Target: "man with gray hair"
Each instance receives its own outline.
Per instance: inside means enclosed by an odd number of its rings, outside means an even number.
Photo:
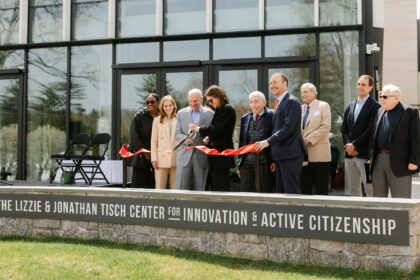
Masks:
[[[272,162],[270,154],[270,149],[266,149],[258,153],[250,153],[238,156],[238,175],[240,178],[240,190],[246,192],[261,192],[270,193],[274,191],[274,174],[270,171],[270,166]],[[263,93],[258,91],[254,91],[249,96],[249,101],[250,111],[245,114],[241,117],[241,121],[239,143],[239,147],[240,147],[266,139],[271,136],[272,130],[272,123],[273,111],[267,108],[266,107],[266,99]]]
[[[194,179],[194,190],[199,190],[204,191],[205,187],[209,164],[207,155],[199,150],[193,149],[184,150],[184,148],[189,146],[204,145],[202,136],[197,133],[195,137],[187,139],[179,148],[178,150],[176,162],[177,167],[176,182],[176,189],[192,189],[191,182],[192,176]],[[214,115],[213,111],[202,106],[203,95],[201,90],[194,88],[189,91],[188,98],[190,106],[182,109],[178,111],[175,133],[175,137],[178,142],[184,139],[189,134],[189,125],[192,123],[198,123],[201,125],[209,125]]]
[[[420,160],[420,123],[418,110],[410,106],[400,103],[401,90],[396,86],[391,84],[383,87],[383,90],[380,95],[380,101],[381,107],[378,111],[374,120],[370,141],[369,155],[370,157],[370,170],[372,174],[373,190],[373,195],[377,197],[388,197],[388,191],[390,191],[392,197],[405,198],[411,198],[412,180],[412,175],[419,172]]]

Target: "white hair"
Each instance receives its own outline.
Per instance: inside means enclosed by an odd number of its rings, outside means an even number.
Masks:
[[[202,91],[200,89],[194,88],[192,89],[188,92],[188,97],[189,97],[194,94],[196,94],[200,96],[201,97],[203,96]]]
[[[315,93],[315,96],[317,96],[317,90],[315,86],[311,83],[304,83],[301,87],[301,92],[304,89],[306,89],[310,91]]]
[[[266,100],[265,96],[262,92],[258,91],[255,91],[249,94],[249,99],[251,99],[251,97],[255,96],[260,98],[263,102],[264,101]]]
[[[382,91],[382,92],[389,91],[392,95],[399,96],[401,95],[401,91],[400,88],[392,84],[390,84],[383,86]]]

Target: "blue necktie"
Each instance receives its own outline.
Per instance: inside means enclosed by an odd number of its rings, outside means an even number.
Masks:
[[[303,121],[302,128],[305,129],[306,122],[309,114],[310,107],[308,106],[307,105],[307,109],[304,116]]]

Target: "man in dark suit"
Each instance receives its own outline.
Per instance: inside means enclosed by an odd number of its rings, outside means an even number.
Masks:
[[[345,152],[345,171],[352,196],[362,196],[362,190],[361,186],[362,182],[367,196],[372,196],[372,188],[371,184],[367,185],[366,180],[366,173],[365,164],[368,158],[369,140],[371,129],[371,125],[378,109],[381,106],[368,94],[373,88],[373,78],[368,75],[361,75],[357,83],[357,90],[358,96],[357,100],[350,103],[347,107],[344,114],[344,119],[342,125],[341,130]]]
[[[301,194],[300,181],[300,172],[305,153],[307,153],[306,147],[302,136],[300,127],[301,123],[301,107],[297,98],[291,95],[288,91],[288,78],[282,73],[274,73],[270,79],[270,89],[277,100],[274,110],[273,123],[273,132],[272,136],[265,140],[256,143],[256,148],[260,150],[270,146],[271,150],[271,156],[275,163],[276,191],[279,193]]]
[[[238,169],[237,173],[240,178],[240,190],[244,192],[256,192],[273,193],[274,177],[270,170],[271,160],[270,149],[266,149],[260,153],[250,153],[242,155],[238,155]],[[272,123],[273,111],[266,108],[266,100],[264,94],[258,91],[254,91],[249,96],[249,105],[251,110],[241,117],[241,121],[239,143],[239,148],[246,145],[254,143],[258,141],[263,140],[271,136],[272,130]]]
[[[372,172],[373,190],[374,197],[387,197],[389,189],[392,197],[405,198],[411,198],[412,178],[412,174],[419,172],[420,160],[420,123],[418,110],[410,106],[401,104],[399,99],[401,92],[399,88],[393,85],[385,85],[380,98],[381,107],[377,113],[373,123],[374,127],[371,134],[369,154],[371,159],[370,168]]]

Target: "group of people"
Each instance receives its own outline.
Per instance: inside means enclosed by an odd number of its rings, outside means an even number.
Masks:
[[[198,89],[191,89],[188,93],[189,106],[178,111],[174,99],[169,94],[160,100],[157,94],[149,94],[146,101],[146,108],[136,114],[130,129],[131,143],[129,149],[132,153],[142,148],[152,151],[129,158],[133,169],[132,187],[165,189],[168,182],[171,189],[229,191],[230,181],[230,169],[236,166],[234,156],[209,155],[195,148],[184,148],[203,145],[221,151],[234,148],[232,138],[236,120],[236,114],[225,91],[220,87],[215,85],[208,88],[204,94]],[[331,111],[328,103],[318,100],[316,87],[310,83],[303,84],[300,89],[303,106],[288,90],[288,78],[282,73],[274,73],[270,79],[270,90],[276,99],[274,110],[267,108],[267,102],[264,94],[258,91],[249,94],[249,111],[241,117],[239,141],[239,148],[252,143],[258,152],[238,155],[237,165],[241,191],[329,195],[331,152],[329,137],[331,126]],[[341,130],[345,152],[345,168],[352,195],[361,197],[363,188],[368,196],[388,196],[388,189],[393,197],[411,197],[411,175],[419,171],[420,161],[420,151],[417,144],[420,139],[420,119],[416,109],[400,103],[401,90],[393,85],[385,85],[380,96],[380,106],[369,94],[373,88],[373,78],[362,74],[357,83],[358,99],[347,106]],[[181,141],[179,148],[172,153],[168,152]],[[371,176],[373,184],[367,184],[367,176]],[[205,96],[206,106],[202,105]]]

